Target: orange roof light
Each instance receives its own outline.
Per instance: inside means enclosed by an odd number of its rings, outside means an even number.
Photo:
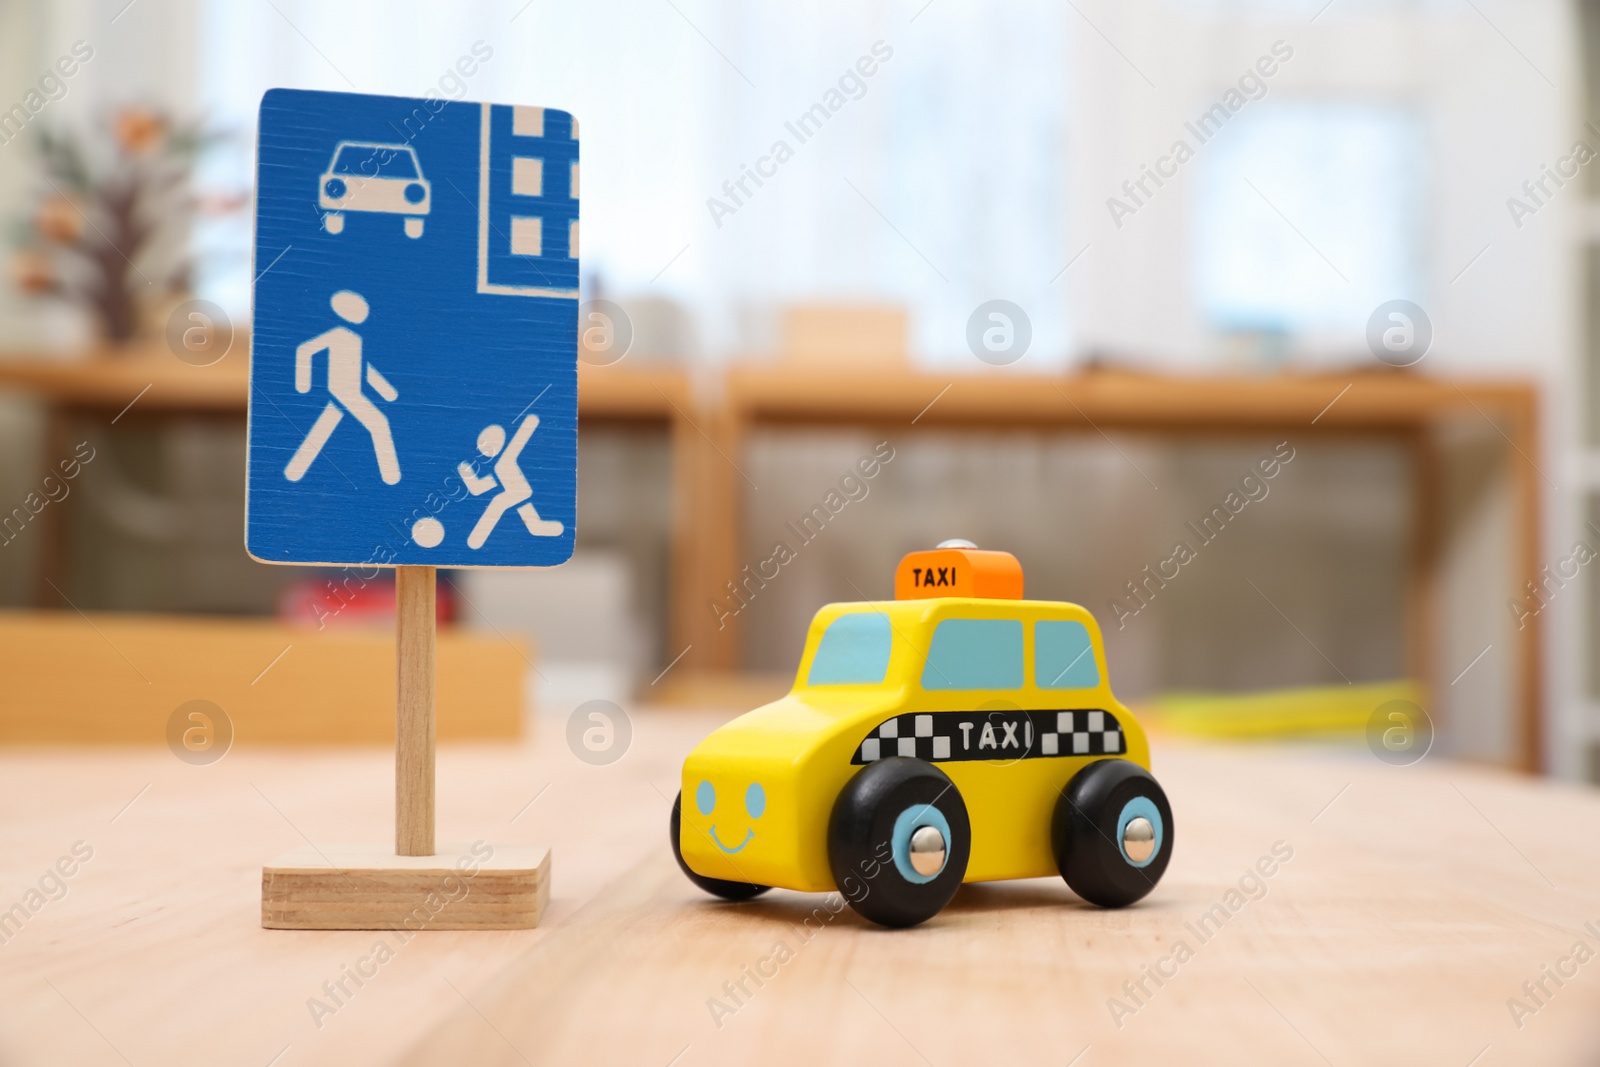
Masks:
[[[936,549],[911,552],[902,559],[897,568],[895,579],[895,596],[897,600],[954,597],[1019,600],[1023,598],[1023,572],[1019,561],[1009,552],[977,549],[970,541],[945,541]]]

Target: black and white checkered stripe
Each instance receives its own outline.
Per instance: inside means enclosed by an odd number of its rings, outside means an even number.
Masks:
[[[1112,713],[1099,709],[1035,711],[967,711],[900,714],[881,723],[858,746],[851,763],[862,764],[893,756],[908,756],[931,762],[1116,755],[1125,754],[1126,746],[1121,727]]]

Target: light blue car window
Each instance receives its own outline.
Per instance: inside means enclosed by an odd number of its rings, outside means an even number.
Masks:
[[[1023,628],[1020,620],[980,619],[945,619],[938,624],[933,635],[922,679],[923,689],[936,690],[1017,689],[1023,685]]]
[[[1100,684],[1100,673],[1087,628],[1081,622],[1066,620],[1048,620],[1035,623],[1035,683],[1042,688],[1093,688]]]
[[[829,625],[819,642],[807,679],[807,685],[879,684],[885,680],[891,649],[891,628],[887,615],[874,612],[858,612],[840,616]]]
[[[333,167],[333,173],[397,179],[414,179],[418,177],[413,155],[403,147],[380,145],[346,145],[341,147]]]

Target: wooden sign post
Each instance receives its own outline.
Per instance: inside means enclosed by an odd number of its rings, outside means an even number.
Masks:
[[[503,929],[535,926],[549,895],[550,852],[542,846],[435,844],[435,648],[437,567],[550,567],[570,559],[574,539],[577,453],[578,127],[570,114],[542,108],[275,89],[263,96],[257,157],[256,272],[251,361],[246,547],[261,562],[345,568],[337,584],[358,589],[384,567],[395,568],[396,661],[395,845],[309,844],[263,867],[262,925],[282,929]]]
[[[403,856],[433,856],[435,841],[435,756],[436,722],[435,681],[436,573],[435,567],[397,567],[396,573],[397,698],[395,783],[396,789],[396,854]]]
[[[378,846],[309,845],[278,858],[263,869],[262,925],[274,929],[512,929],[536,927],[549,895],[550,850],[545,847],[512,847],[482,843],[435,850],[435,567],[396,567],[397,692],[395,782],[395,853]]]

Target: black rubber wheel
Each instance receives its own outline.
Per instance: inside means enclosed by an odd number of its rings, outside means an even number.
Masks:
[[[1089,903],[1104,907],[1122,907],[1140,900],[1154,888],[1170,861],[1174,840],[1174,826],[1170,806],[1162,788],[1148,772],[1127,760],[1107,759],[1091,763],[1071,779],[1058,798],[1052,822],[1052,842],[1058,868],[1071,889]],[[1122,844],[1122,824],[1142,816],[1154,825],[1155,851],[1141,863],[1129,858]]]
[[[670,838],[673,855],[683,872],[691,882],[704,891],[730,901],[745,901],[765,892],[771,887],[752,883],[706,877],[691,870],[683,858],[680,841],[681,819],[681,792],[674,798],[670,819]]]
[[[894,757],[868,764],[845,785],[834,805],[828,827],[828,857],[836,886],[858,915],[882,926],[901,928],[916,925],[938,914],[949,902],[963,881],[970,853],[971,831],[965,803],[949,776],[931,764],[914,758]],[[943,865],[925,874],[914,869],[909,838],[921,828],[931,826],[938,831],[945,843]]]

